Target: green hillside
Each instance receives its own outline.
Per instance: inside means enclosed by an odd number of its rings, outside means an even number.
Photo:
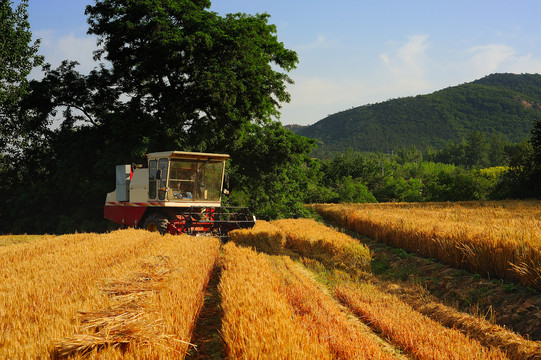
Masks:
[[[351,148],[360,151],[378,151],[387,152],[394,148],[414,145],[422,149],[429,145],[439,148],[449,141],[460,141],[473,131],[477,130],[488,135],[503,134],[510,141],[517,142],[529,137],[534,122],[541,118],[541,74],[494,74],[473,82],[451,87],[426,95],[394,99],[380,103],[362,106],[331,115],[310,126],[299,129],[297,133],[304,136],[318,139],[320,144],[314,155],[325,156]]]

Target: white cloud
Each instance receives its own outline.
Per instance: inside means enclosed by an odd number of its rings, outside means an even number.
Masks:
[[[321,35],[318,35],[316,40],[310,43],[300,45],[296,47],[296,50],[299,51],[308,50],[325,49],[333,46],[336,42],[335,40],[330,40],[325,37],[326,36],[319,34]]]
[[[288,87],[292,97],[292,102],[295,106],[318,107],[327,107],[336,108],[336,111],[344,110],[344,107],[358,106],[364,101],[370,101],[374,99],[372,95],[378,91],[375,87],[365,81],[359,80],[355,78],[346,78],[342,77],[332,78],[297,78],[295,85]]]
[[[408,42],[398,49],[399,58],[402,62],[410,67],[413,67],[417,69],[420,68],[425,57],[425,52],[428,47],[427,40],[429,35],[417,35],[408,37]]]
[[[349,82],[338,79],[329,79],[321,77],[306,78],[300,77],[296,77],[294,85],[287,87],[292,97],[292,102],[288,104],[283,104],[281,120],[283,124],[289,124],[293,123],[306,125],[314,123],[320,120],[327,115],[343,110],[349,106],[352,102],[357,103],[355,99],[359,94],[361,85],[357,83]]]
[[[503,44],[490,44],[472,47],[465,51],[471,56],[468,60],[466,66],[469,73],[474,73],[476,78],[484,76],[493,73],[499,72],[522,73],[541,73],[541,59],[534,58],[531,53],[523,55],[517,55],[517,51],[513,47]]]
[[[93,51],[97,50],[96,38],[88,35],[76,35],[72,33],[59,36],[54,30],[43,30],[34,33],[35,37],[41,39],[39,53],[45,56],[45,62],[50,63],[53,68],[58,67],[63,60],[79,61],[80,65],[77,70],[82,73],[87,73],[94,68],[97,64],[93,59]],[[33,75],[37,75],[38,72]]]
[[[467,52],[473,54],[473,55],[469,61],[471,69],[477,73],[491,73],[495,72],[500,68],[501,64],[512,58],[515,52],[512,48],[506,45],[494,44],[477,46],[467,49]]]
[[[380,58],[383,62],[386,65],[390,65],[390,59],[388,55],[384,54],[380,54]]]
[[[399,94],[403,92],[412,93],[425,91],[432,86],[427,79],[428,75],[430,60],[426,53],[429,48],[428,34],[409,36],[407,42],[387,53],[380,54],[379,56],[383,65],[383,71],[380,75],[380,82],[377,86],[390,94]]]
[[[339,73],[327,74],[318,74],[314,76],[295,76],[296,85],[288,87],[292,97],[292,104],[284,104],[282,111],[282,120],[284,124],[294,123],[307,124],[315,123],[328,115],[357,106],[386,100],[393,97],[411,95],[430,90],[430,85],[426,79],[428,70],[426,65],[429,61],[426,55],[428,47],[428,35],[410,36],[406,42],[386,53],[380,54],[380,59],[383,65],[381,68],[372,68],[361,71],[346,71]],[[321,39],[320,44],[326,43]]]
[[[511,64],[509,64],[508,71],[515,73],[541,73],[541,59],[536,59],[530,53],[523,56],[518,57],[514,58]]]

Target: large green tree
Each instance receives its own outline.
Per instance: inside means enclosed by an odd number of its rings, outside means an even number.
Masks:
[[[184,149],[225,151],[232,148],[247,122],[267,124],[279,113],[280,103],[290,99],[285,87],[292,81],[285,72],[294,68],[298,60],[295,52],[287,49],[277,39],[275,26],[268,23],[269,15],[232,14],[221,16],[209,10],[211,3],[207,0],[102,0],[86,9],[90,26],[89,33],[98,36],[101,47],[96,53],[97,58],[109,61],[112,65],[111,75],[114,83],[128,99],[128,106],[150,116],[143,120],[152,122],[152,132],[157,135],[150,147],[172,147]]]
[[[533,151],[532,158],[533,156],[533,163],[530,178],[530,182],[532,185],[532,193],[536,198],[541,198],[541,120],[537,121],[532,130],[531,144]]]
[[[536,164],[541,168],[541,120],[537,121],[532,130],[532,134],[531,141],[534,153],[534,159]]]
[[[20,108],[21,99],[27,92],[27,78],[33,67],[38,66],[43,60],[41,56],[37,55],[39,40],[32,41],[27,11],[28,0],[21,0],[16,7],[12,1],[2,0],[0,4],[0,200],[0,227],[10,214],[5,199],[12,193],[13,185],[18,183],[16,176],[10,171],[13,167],[13,161],[14,155],[20,154],[26,142],[25,135],[29,135],[21,125],[19,120],[22,115]]]

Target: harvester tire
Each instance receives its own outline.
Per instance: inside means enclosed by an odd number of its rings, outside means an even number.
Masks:
[[[167,218],[164,215],[160,214],[151,214],[146,220],[144,223],[143,228],[147,230],[147,231],[156,232],[160,232],[163,236],[163,234],[167,233],[168,226],[169,222]]]

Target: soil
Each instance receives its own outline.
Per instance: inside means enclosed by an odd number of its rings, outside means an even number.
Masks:
[[[219,335],[219,331],[221,327],[222,311],[220,307],[221,300],[218,288],[221,276],[221,266],[216,266],[210,278],[205,295],[205,301],[198,318],[191,341],[196,346],[189,349],[185,359],[192,360],[222,359],[224,353],[223,344]]]

